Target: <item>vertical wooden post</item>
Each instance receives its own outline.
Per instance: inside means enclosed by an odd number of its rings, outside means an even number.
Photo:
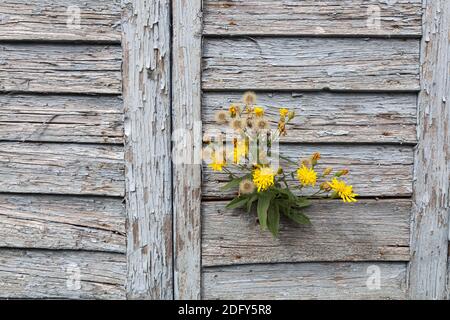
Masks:
[[[201,72],[202,0],[173,0],[173,72],[172,76],[173,104],[172,108],[173,120],[173,164],[174,201],[173,206],[174,218],[174,299],[199,299],[201,288],[201,222],[200,218],[201,198],[201,165],[200,156],[202,144],[201,117]]]
[[[128,226],[127,262],[128,266],[127,287],[128,299],[173,299],[172,226],[171,145],[171,130],[170,109],[171,105],[170,84],[171,46],[170,27],[170,0],[122,0],[124,12],[123,23],[123,50],[124,54],[123,75],[123,93],[125,109],[126,162],[126,194]]]
[[[414,202],[411,246],[412,252],[409,278],[411,299],[446,299],[446,284],[447,270],[450,173],[450,53],[449,33],[450,29],[450,0],[424,0],[423,35],[421,58],[421,92],[419,97],[418,130],[419,143],[417,147],[415,162]]]

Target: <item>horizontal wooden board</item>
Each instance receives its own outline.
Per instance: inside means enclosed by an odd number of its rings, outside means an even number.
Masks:
[[[316,169],[319,173],[331,166],[338,170],[348,168],[350,173],[345,179],[354,186],[354,191],[362,196],[410,196],[412,192],[413,147],[404,146],[386,145],[382,146],[370,145],[314,145],[286,144],[280,146],[280,153],[294,161],[298,159],[307,158],[315,152],[320,152],[322,157]],[[203,176],[203,197],[207,199],[214,198],[229,198],[237,193],[238,190],[222,191],[221,187],[225,185],[229,178],[225,172],[214,172],[204,163]],[[281,164],[287,174],[296,170],[295,166],[282,161]],[[287,183],[298,185],[289,175]],[[229,166],[232,172],[239,173],[234,166]],[[308,188],[305,193],[312,193]]]
[[[61,44],[45,45],[26,43],[28,44],[0,44],[0,91],[59,93],[84,93],[121,94],[121,65],[122,51],[120,46],[90,45],[69,45]]]
[[[123,143],[123,111],[122,100],[118,97],[113,96],[91,97],[87,96],[37,95],[0,95],[0,136],[3,141],[73,142],[92,143]]]
[[[356,90],[379,91],[419,91],[419,49],[420,41],[416,39],[402,40],[398,39],[306,38],[264,38],[205,39],[204,43],[203,72],[203,88],[207,90],[240,90],[244,89],[267,90]]]
[[[122,200],[117,198],[93,198],[89,197],[8,195],[4,194],[0,196],[0,247],[24,248],[59,249],[88,250],[125,253],[126,249],[125,228],[125,214]]]
[[[120,32],[120,15],[121,11],[120,0],[32,0],[28,1],[18,0],[2,0],[0,7],[0,40],[31,40],[60,41],[97,41],[120,42],[121,37]]]
[[[112,146],[69,144],[58,144],[7,142],[0,142],[0,176],[2,180],[0,187],[0,192],[35,193],[88,195],[99,195],[124,196],[124,154],[122,146]]]
[[[392,3],[380,0],[370,1],[361,0],[351,1],[327,0],[323,1],[311,0],[294,1],[276,0],[204,0],[204,34],[225,36],[234,35],[280,35],[349,36],[421,36],[422,19],[421,0],[399,0]]]
[[[122,254],[66,251],[48,251],[30,250],[0,249],[0,298],[39,299],[57,298],[62,299],[125,299],[126,256]]]
[[[290,299],[309,300],[314,299],[333,300],[406,299],[406,263],[301,263],[294,264],[252,265],[210,268],[204,268],[202,293],[204,299],[244,299],[259,300]],[[379,287],[372,280],[378,273],[380,277]]]
[[[357,94],[316,92],[306,93],[290,92],[292,93],[263,92],[258,95],[258,104],[266,107],[268,118],[278,120],[279,116],[278,108],[284,107],[295,111],[297,116],[288,127],[288,135],[281,138],[282,142],[299,142],[314,143],[327,142],[392,143],[416,143],[417,95],[413,93],[409,94],[369,94],[361,93]],[[203,96],[203,128],[205,132],[217,130],[218,126],[214,121],[214,115],[216,111],[226,108],[232,103],[241,102],[242,93],[230,92],[206,92]],[[272,122],[272,127],[276,129],[276,124]]]
[[[394,200],[361,200],[355,204],[345,204],[338,200],[315,201],[312,206],[304,211],[312,220],[312,225],[306,226],[301,226],[283,217],[281,221],[280,235],[278,239],[274,239],[268,231],[261,231],[256,219],[256,213],[248,214],[243,210],[229,210],[225,208],[226,202],[202,202],[203,213],[202,260],[203,266],[231,265],[236,264],[318,261],[408,261],[410,257],[409,240],[411,201],[402,198]]]

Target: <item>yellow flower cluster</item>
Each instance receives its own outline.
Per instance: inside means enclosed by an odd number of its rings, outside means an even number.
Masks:
[[[236,181],[235,186],[239,186],[239,195],[249,195],[257,193],[263,193],[270,190],[279,190],[284,188],[290,192],[290,188],[296,189],[300,192],[305,188],[309,187],[314,188],[319,184],[319,190],[312,194],[316,197],[325,196],[340,197],[345,202],[355,202],[357,194],[353,192],[353,187],[340,178],[349,174],[349,170],[341,170],[332,175],[333,167],[323,168],[321,173],[316,170],[321,157],[320,153],[315,153],[307,159],[301,160],[299,164],[290,159],[280,157],[290,163],[290,167],[295,164],[294,172],[287,172],[282,168],[274,167],[271,160],[270,147],[274,143],[279,141],[282,137],[287,135],[287,126],[296,116],[295,111],[284,108],[277,109],[264,107],[257,103],[257,95],[252,92],[245,92],[241,103],[232,103],[227,110],[217,111],[214,116],[215,122],[220,125],[228,125],[235,135],[230,146],[226,148],[223,147],[223,140],[216,144],[207,140],[209,151],[204,150],[204,160],[210,160],[208,167],[214,171],[226,173]],[[246,172],[245,176],[238,176],[235,171]],[[289,177],[296,178],[298,185],[293,184]],[[275,130],[270,130],[270,124],[276,124]],[[265,144],[269,147],[266,149],[259,147]]]

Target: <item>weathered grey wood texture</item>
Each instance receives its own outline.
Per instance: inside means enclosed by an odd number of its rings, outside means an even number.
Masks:
[[[314,90],[329,89],[333,90],[416,91],[420,90],[419,79],[419,40],[374,39],[348,38],[333,39],[327,38],[265,38],[205,39],[203,58],[203,88],[209,90],[220,90],[229,89],[240,90],[244,89],[273,90]]]
[[[358,204],[344,205],[333,200],[315,202],[312,206],[304,211],[311,218],[312,226],[300,226],[282,218],[279,239],[274,239],[268,231],[261,231],[256,221],[256,214],[248,214],[240,210],[231,211],[225,208],[226,202],[203,202],[203,225],[202,258],[203,266],[211,266],[241,264],[287,262],[328,261],[408,261],[410,253],[409,240],[411,200],[360,200]]]
[[[346,180],[352,184],[356,192],[362,196],[378,197],[383,196],[394,197],[411,195],[412,191],[413,157],[413,148],[408,146],[385,145],[310,145],[289,144],[280,146],[280,152],[285,156],[295,161],[301,158],[307,158],[315,152],[321,152],[322,158],[317,167],[318,173],[330,166],[336,169],[350,169],[350,173]],[[214,172],[205,164],[203,170],[203,195],[205,199],[216,198],[229,198],[235,195],[236,190],[222,191],[221,187],[230,179],[225,172]],[[287,173],[295,170],[295,165],[282,162]],[[288,184],[295,184],[292,178],[288,177]],[[237,171],[230,168],[233,173]]]
[[[170,15],[170,0],[124,0],[123,33],[123,43],[124,66],[123,70],[125,118],[126,158],[126,196],[128,223],[127,296],[132,299],[173,299],[172,238],[172,212],[171,147],[171,95],[170,88],[171,84]]]
[[[173,12],[173,79],[172,83],[173,95],[172,109],[173,129],[173,187],[174,239],[174,299],[199,299],[201,292],[201,199],[201,162],[200,157],[202,144],[201,113],[201,84],[202,0],[173,0],[172,4]]]
[[[40,92],[51,93],[80,93],[121,94],[121,46],[90,45],[42,44],[16,43],[14,44],[0,44],[0,91]]]
[[[124,155],[122,146],[116,146],[40,143],[0,142],[0,173],[2,180],[0,187],[0,192],[32,193],[88,195],[124,196]]]
[[[58,250],[64,249],[73,250],[83,250],[125,253],[126,244],[125,233],[125,211],[121,199],[81,197],[12,195],[0,194],[0,247],[21,248],[34,248]]]
[[[112,253],[64,251],[53,251],[0,249],[0,298],[47,299],[51,298],[66,299],[125,299],[125,290],[124,286],[126,273],[126,266],[125,255]]]
[[[121,9],[119,0],[31,0],[27,1],[21,0],[3,0],[0,7],[0,40],[30,40],[34,41],[38,40],[53,41],[87,41],[98,42],[100,41],[120,43],[120,15]]]
[[[96,1],[5,0],[0,3],[0,77],[0,173],[1,181],[0,200],[0,298],[13,298],[125,299],[126,261],[126,229],[125,212],[121,197],[125,195],[123,120],[121,73],[122,55],[120,45],[120,4],[118,0]],[[80,11],[80,29],[76,28],[78,8]],[[78,272],[80,277],[79,288],[76,278]]]
[[[398,299],[406,299],[406,263],[371,263],[318,263],[254,265],[208,268],[204,269],[202,293],[204,298],[209,299],[263,299],[267,300],[276,299]],[[380,273],[380,289],[366,285],[375,271]]]
[[[447,299],[447,279],[450,185],[450,109],[448,103],[450,99],[450,83],[449,79],[450,71],[450,1],[438,1],[424,0],[425,13],[423,22],[424,28],[423,34],[421,63],[422,73],[422,88],[419,98],[419,117],[418,134],[419,142],[415,156],[414,197],[412,236],[411,240],[412,258],[410,266],[410,293],[412,298],[419,299]]]
[[[121,99],[113,96],[103,96],[99,97],[50,95],[48,96],[36,95],[0,95],[0,138],[5,141],[40,142],[107,143],[123,144],[123,103]]]
[[[266,107],[266,113],[270,118],[278,119],[278,108],[284,107],[295,111],[298,116],[290,123],[288,135],[282,138],[282,142],[330,143],[335,142],[380,143],[405,143],[414,144],[417,140],[416,128],[417,110],[417,97],[416,93],[406,94],[391,94],[381,93],[369,94],[339,93],[306,93],[292,92],[288,93],[270,92],[258,93],[258,103]],[[214,113],[227,107],[232,103],[241,102],[242,93],[230,92],[219,93],[205,92],[203,96],[203,129],[204,133],[218,128],[214,120]],[[270,124],[275,127],[275,123]]]
[[[249,89],[258,90],[259,104],[269,106],[268,115],[278,114],[277,106],[296,110],[298,115],[280,149],[294,159],[307,156],[316,150],[322,154],[320,170],[328,166],[351,169],[349,181],[360,195],[366,197],[388,197],[393,199],[361,199],[356,206],[345,206],[337,202],[316,203],[309,211],[314,224],[310,227],[298,227],[284,221],[280,238],[276,240],[258,230],[254,217],[223,209],[224,203],[216,200],[230,198],[234,193],[218,191],[227,179],[226,175],[213,173],[207,166],[203,166],[202,246],[204,270],[202,292],[202,298],[241,298],[248,299],[269,298],[407,299],[406,263],[410,258],[410,199],[403,199],[412,195],[414,145],[417,141],[417,93],[420,89],[420,38],[422,31],[422,0],[388,2],[384,1],[264,1],[235,1],[205,0],[205,16],[202,87],[204,91],[202,116],[204,132],[217,127],[213,120],[214,112],[238,100],[243,91]],[[369,290],[366,285],[367,278],[366,270],[371,264],[363,261],[376,261],[382,272],[381,290]],[[379,8],[379,29],[369,23],[376,23]],[[355,261],[351,263],[338,263],[332,261]]]
[[[204,0],[204,34],[209,35],[229,36],[234,35],[292,35],[337,36],[341,35],[348,36],[400,36],[415,37],[421,35],[421,0],[377,1],[356,0],[352,1],[332,0],[299,0],[295,1],[273,0],[236,0],[232,1],[216,0]]]

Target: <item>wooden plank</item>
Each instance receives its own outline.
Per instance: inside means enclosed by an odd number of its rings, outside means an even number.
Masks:
[[[361,196],[385,196],[389,197],[410,196],[412,192],[413,151],[412,147],[403,146],[379,145],[308,145],[291,144],[287,145],[280,145],[280,154],[295,161],[300,158],[307,158],[315,152],[320,152],[322,157],[317,168],[318,173],[330,166],[339,169],[349,169],[350,173],[346,180],[354,186],[354,190]],[[205,199],[216,198],[229,198],[235,195],[236,190],[222,191],[221,187],[230,179],[225,172],[213,172],[205,163],[203,173],[203,194]],[[294,165],[281,162],[286,172],[297,170]],[[299,184],[288,176],[288,184]],[[238,172],[235,168],[230,166],[231,172]]]
[[[125,237],[125,216],[124,207],[121,199],[104,198],[43,196],[13,195],[2,194],[0,198],[0,247],[81,250],[100,251],[125,253],[126,244]]]
[[[265,106],[267,115],[275,119],[279,119],[278,108],[285,107],[295,111],[298,116],[294,119],[288,127],[288,136],[282,137],[281,142],[327,143],[344,142],[373,143],[416,143],[417,94],[368,94],[328,93],[324,92],[316,93],[295,93],[265,92],[258,95],[258,104]],[[214,112],[226,108],[232,103],[240,102],[242,94],[234,92],[206,92],[203,97],[203,127],[205,132],[219,128],[214,121]],[[275,122],[271,125],[276,128]]]
[[[261,231],[254,214],[247,214],[242,210],[229,210],[225,208],[226,202],[203,202],[203,211],[202,262],[203,266],[210,266],[242,264],[288,262],[323,261],[409,261],[410,256],[409,239],[411,201],[403,198],[393,200],[360,200],[357,204],[347,205],[337,200],[331,200],[314,202],[313,206],[304,211],[312,220],[312,226],[300,226],[286,219],[282,219],[280,235],[278,239],[274,239],[268,231]]]
[[[0,40],[26,40],[65,41],[91,41],[96,42],[100,41],[120,43],[120,0],[61,0],[57,1],[47,0],[32,0],[28,1],[18,0],[3,0],[0,6]]]
[[[127,213],[129,225],[127,254],[128,252],[127,297],[133,299],[173,299],[172,197],[171,156],[171,98],[170,85],[171,77],[170,0],[124,0],[123,36],[124,58],[124,87],[126,154],[126,185]]]
[[[205,0],[204,5],[204,34],[225,36],[234,35],[290,35],[338,36],[342,35],[349,36],[421,36],[421,0],[400,0],[393,3],[379,0],[373,1],[345,1],[327,0],[323,1],[311,0],[294,1],[276,0]]]
[[[28,143],[10,142],[0,142],[0,175],[2,182],[0,186],[0,192],[33,193],[60,194],[124,196],[124,159],[123,146],[102,146],[96,145]]]
[[[122,99],[112,96],[93,97],[83,96],[70,96],[52,95],[48,96],[38,95],[0,95],[0,136],[3,141],[19,141],[56,142],[109,143],[123,143],[123,114]]]
[[[299,264],[251,265],[211,268],[205,268],[203,276],[203,288],[202,293],[204,299],[246,299],[257,300],[296,299],[309,300],[313,299],[330,300],[406,299],[406,263],[305,263]],[[376,275],[380,275],[379,290],[376,281]]]
[[[109,253],[62,251],[19,250],[0,249],[0,279],[1,287],[0,298],[24,299],[125,299],[125,293],[124,289],[126,269],[125,255]]]
[[[266,90],[324,90],[405,91],[419,91],[419,41],[415,39],[406,40],[384,39],[359,39],[345,38],[341,39],[325,38],[284,38],[259,38],[205,39],[203,62],[203,88],[207,90],[241,90],[245,89]]]
[[[183,300],[200,299],[201,285],[201,208],[201,162],[200,155],[202,146],[201,99],[201,62],[202,40],[201,36],[202,22],[202,0],[173,0],[172,4],[173,16],[173,79],[172,83],[173,95],[172,113],[173,125],[173,174],[174,246],[174,298]]]
[[[422,44],[421,67],[422,88],[419,98],[419,119],[418,132],[419,142],[415,156],[414,199],[412,233],[412,260],[410,266],[410,294],[413,299],[446,299],[446,283],[447,273],[450,188],[450,110],[448,104],[450,100],[450,84],[449,80],[450,68],[450,1],[424,1],[424,36]]]
[[[121,94],[121,46],[88,45],[71,45],[59,44],[49,45],[29,44],[0,44],[1,55],[0,62],[0,92],[33,92],[56,93],[80,93]]]

